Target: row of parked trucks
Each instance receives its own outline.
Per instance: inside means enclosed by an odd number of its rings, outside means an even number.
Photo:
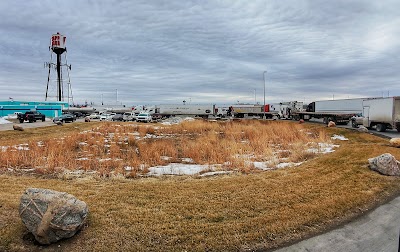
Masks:
[[[332,121],[338,124],[346,124],[351,122],[354,128],[362,125],[368,128],[376,128],[377,131],[384,131],[387,129],[395,129],[400,131],[400,97],[387,97],[365,98],[345,99],[317,101],[307,104],[295,101],[268,104],[264,105],[259,105],[239,104],[223,106],[218,106],[214,104],[207,105],[181,104],[146,106],[137,106],[133,108],[124,108],[122,112],[130,112],[133,116],[137,116],[142,113],[146,113],[157,119],[182,115],[206,118],[213,117],[228,117],[243,118],[248,117],[286,119],[300,120],[321,119],[325,123]]]
[[[367,128],[374,128],[378,131],[384,131],[387,129],[394,129],[400,132],[400,97],[397,96],[393,97],[358,98],[350,99],[328,100],[320,101],[316,101],[305,105],[301,102],[296,101],[273,104],[268,104],[264,106],[260,105],[232,105],[234,117],[257,116],[271,118],[275,117],[283,119],[291,119],[298,120],[302,119],[306,121],[313,119],[321,119],[326,124],[330,121],[340,124],[346,124],[350,122],[354,128],[362,125]]]

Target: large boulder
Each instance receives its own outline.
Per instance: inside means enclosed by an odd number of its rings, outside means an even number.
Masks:
[[[23,131],[24,131],[24,128],[20,126],[14,124],[13,127],[14,130]]]
[[[389,142],[391,146],[395,147],[400,148],[400,138],[391,138]]]
[[[326,126],[331,127],[336,127],[336,123],[333,121],[329,121],[328,125]]]
[[[56,242],[61,239],[72,237],[76,232],[82,228],[86,220],[88,213],[88,208],[86,203],[65,192],[60,192],[47,189],[29,188],[24,193],[21,198],[19,209],[19,213],[23,222],[27,228],[34,236],[37,241],[42,244],[48,244]]]
[[[385,175],[396,176],[400,176],[400,170],[399,166],[400,162],[397,161],[394,156],[388,153],[386,153],[376,157],[368,159],[370,169],[378,172]]]

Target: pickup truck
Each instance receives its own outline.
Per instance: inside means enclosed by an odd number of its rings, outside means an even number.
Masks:
[[[30,123],[35,122],[38,120],[45,121],[45,115],[39,112],[35,111],[29,111],[22,114],[18,114],[17,117],[20,123],[23,123],[25,121],[29,121]]]
[[[151,122],[152,120],[152,116],[148,113],[141,113],[136,117],[136,121],[139,122]]]

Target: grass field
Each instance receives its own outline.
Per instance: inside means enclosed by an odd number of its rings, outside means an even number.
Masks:
[[[118,165],[110,166],[107,171],[119,171],[125,176],[89,176],[71,179],[61,179],[53,175],[60,170],[54,169],[49,171],[41,162],[33,164],[43,167],[38,173],[21,175],[16,168],[29,168],[24,162],[3,164],[6,156],[1,157],[0,194],[0,251],[167,251],[216,251],[267,250],[322,232],[339,224],[344,223],[400,193],[399,178],[384,176],[369,170],[367,159],[388,152],[400,159],[400,150],[389,146],[388,141],[368,134],[311,124],[302,125],[292,122],[273,122],[266,124],[251,121],[231,124],[196,122],[190,124],[154,129],[140,127],[133,129],[143,137],[147,134],[158,135],[169,135],[176,139],[177,134],[186,136],[178,138],[181,146],[194,145],[185,152],[183,147],[169,149],[171,145],[176,146],[178,142],[167,142],[160,151],[169,150],[165,155],[176,159],[189,157],[197,162],[214,163],[225,162],[211,151],[213,145],[243,154],[251,154],[257,160],[263,158],[256,151],[265,147],[267,153],[276,153],[276,145],[289,154],[283,156],[294,161],[306,161],[299,166],[266,171],[260,171],[237,162],[238,169],[231,165],[224,166],[237,172],[229,175],[203,178],[196,176],[155,177],[145,178],[128,176]],[[49,246],[39,246],[32,241],[18,215],[19,198],[27,187],[36,187],[68,192],[87,202],[90,212],[88,223],[80,233],[74,237]],[[95,129],[106,127],[108,133],[117,128],[114,124],[76,123],[58,127],[27,130],[23,132],[0,132],[1,146],[12,146],[28,142],[34,144],[40,141],[47,145],[61,134],[76,137],[82,131],[91,132]],[[332,134],[344,135],[349,141],[331,140],[340,145],[335,152],[321,155],[310,155],[301,148],[311,142],[329,141]],[[75,147],[67,150],[70,155],[82,155],[75,141],[84,142],[79,137],[69,143]],[[232,146],[227,142],[221,147],[215,138],[215,131],[223,139],[233,138]],[[169,138],[150,138],[146,144],[169,140]],[[208,147],[201,151],[194,151],[209,142]],[[109,152],[117,156],[122,148]],[[132,146],[140,147],[141,141],[136,140]],[[271,136],[265,146],[265,135]],[[206,153],[196,159],[197,152]],[[138,164],[137,173],[143,172]]]

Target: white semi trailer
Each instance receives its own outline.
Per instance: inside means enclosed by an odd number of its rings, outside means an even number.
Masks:
[[[395,129],[400,132],[400,97],[398,96],[396,97],[377,98],[371,99],[367,99],[363,101],[362,122],[363,126],[369,128],[376,127],[376,131],[382,132],[388,129]]]
[[[370,98],[357,98],[355,99],[347,99],[333,100],[317,101],[310,103],[307,107],[306,111],[298,111],[293,114],[294,118],[308,120],[312,118],[323,119],[323,122],[327,124],[329,121],[333,121],[337,123],[348,123],[353,116],[357,115],[362,113],[363,109],[363,101]]]
[[[216,107],[214,104],[210,105],[204,105],[186,104],[182,105],[172,104],[170,105],[157,105],[155,111],[155,113],[157,113],[164,117],[168,117],[180,115],[195,116],[200,117],[207,118],[212,115],[215,115],[217,111],[216,112]]]

